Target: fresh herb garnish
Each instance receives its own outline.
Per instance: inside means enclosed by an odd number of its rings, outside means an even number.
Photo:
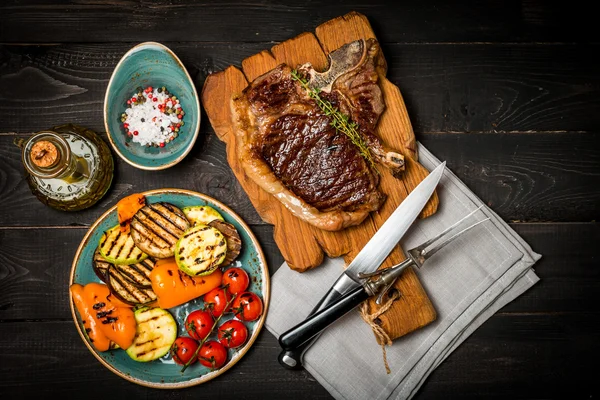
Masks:
[[[330,125],[334,127],[337,131],[344,133],[358,149],[362,157],[365,158],[372,168],[376,170],[374,162],[370,151],[363,138],[358,131],[358,126],[355,122],[351,121],[349,117],[341,112],[331,104],[328,100],[321,98],[319,88],[309,88],[308,81],[301,76],[297,70],[292,70],[291,75],[294,80],[300,83],[302,87],[306,90],[310,98],[314,100],[325,115],[332,118]]]

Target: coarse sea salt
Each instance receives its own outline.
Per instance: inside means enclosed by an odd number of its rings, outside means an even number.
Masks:
[[[158,146],[162,147],[176,138],[182,123],[184,112],[179,102],[173,95],[163,88],[158,88],[154,89],[149,87],[140,92],[134,93],[132,98],[128,102],[129,106],[125,111],[122,121],[128,136],[131,137],[132,141],[143,146]]]

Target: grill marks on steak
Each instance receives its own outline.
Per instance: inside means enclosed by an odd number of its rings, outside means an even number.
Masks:
[[[333,231],[361,223],[369,212],[379,209],[386,197],[378,188],[378,174],[372,170],[357,148],[343,132],[339,132],[331,126],[331,117],[324,114],[299,83],[292,79],[290,67],[283,64],[254,80],[243,92],[232,99],[232,113],[235,130],[238,156],[247,176],[279,200],[298,217],[322,229]],[[384,109],[383,98],[378,83],[379,45],[372,40],[352,42],[330,55],[331,68],[323,74],[317,73],[308,63],[298,69],[310,79],[309,84],[323,90],[320,94],[356,122],[375,160],[385,165],[388,153],[373,133],[380,115]]]
[[[383,199],[377,192],[377,176],[368,169],[364,159],[354,148],[345,134],[338,132],[330,125],[331,119],[324,115],[288,114],[277,119],[270,127],[269,133],[265,136],[262,148],[262,156],[285,186],[309,204],[321,211],[329,211],[338,209],[352,211],[369,204],[371,210],[377,209]]]

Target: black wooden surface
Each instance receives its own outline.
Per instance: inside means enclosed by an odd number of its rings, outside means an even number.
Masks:
[[[275,359],[280,350],[276,340],[265,328],[250,351],[227,373],[201,386],[180,390],[157,390],[134,385],[104,368],[86,349],[73,326],[68,303],[68,282],[72,257],[87,228],[101,213],[126,194],[160,187],[180,187],[205,193],[229,205],[250,224],[265,251],[272,274],[283,260],[272,238],[272,227],[262,222],[225,161],[225,145],[217,139],[204,113],[200,140],[186,159],[169,170],[150,173],[138,170],[117,159],[114,185],[105,198],[89,210],[68,214],[45,207],[32,196],[23,177],[19,151],[12,140],[66,122],[79,123],[103,134],[102,105],[107,82],[121,55],[138,42],[152,40],[165,43],[179,55],[200,90],[207,75],[231,64],[239,65],[244,58],[353,10],[367,15],[381,43],[389,66],[389,79],[401,88],[417,137],[526,240],[544,258],[534,267],[542,281],[484,323],[434,371],[417,395],[416,399],[477,398],[594,398],[598,396],[599,321],[600,265],[598,258],[600,203],[600,71],[596,60],[600,45],[595,14],[579,2],[509,1],[413,1],[384,3],[375,1],[237,2],[183,1],[13,1],[0,2],[0,303],[0,395],[3,399],[60,397],[101,399],[332,398],[306,371],[294,372],[281,368]]]

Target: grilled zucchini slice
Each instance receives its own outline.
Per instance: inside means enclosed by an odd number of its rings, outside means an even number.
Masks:
[[[132,219],[130,225],[131,231],[131,235],[136,246],[149,255],[156,258],[167,258],[173,256],[175,245],[180,237],[190,226],[189,222],[182,211],[175,206],[169,203],[162,202],[147,205],[138,210]]]
[[[180,270],[191,276],[205,275],[213,272],[224,261],[227,251],[227,241],[224,235],[216,228],[203,224],[199,224],[187,230],[178,241],[175,247],[175,259]]]
[[[185,215],[190,222],[192,226],[200,224],[208,224],[215,219],[223,221],[224,219],[222,215],[216,210],[212,207],[204,205],[206,206],[194,206],[184,207],[182,210]]]
[[[117,225],[105,232],[103,234],[99,242],[99,251],[102,257],[108,262],[114,264],[133,264],[144,260],[149,256],[135,245],[132,237],[129,233],[121,232],[119,224]]]
[[[170,312],[164,309],[157,307],[143,307],[136,310],[134,314],[137,324],[136,333],[133,344],[126,350],[127,354],[134,360],[140,362],[147,362],[155,360],[162,357],[168,353],[177,336],[177,324],[174,318]]]
[[[227,243],[227,251],[226,256],[222,263],[223,266],[228,265],[235,260],[238,256],[241,250],[242,244],[241,239],[237,230],[234,225],[228,222],[219,220],[212,220],[208,225],[213,227],[217,229],[225,236]]]

